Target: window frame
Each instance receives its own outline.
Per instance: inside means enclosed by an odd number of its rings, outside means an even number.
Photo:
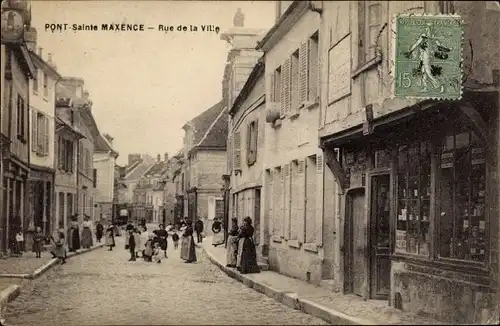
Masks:
[[[32,90],[33,88],[33,93],[38,95],[39,89],[39,83],[38,76],[39,70],[36,66],[34,71],[33,78],[33,82],[32,80],[33,85]]]
[[[25,113],[25,102],[21,95],[22,94],[17,94],[17,98],[16,107],[17,111],[16,120],[17,138],[24,142],[26,133],[25,128],[25,118],[26,120]]]
[[[48,86],[49,81],[48,74],[44,72],[43,73],[43,95],[45,99],[48,99],[49,93],[49,84]]]
[[[258,143],[257,139],[258,135],[258,120],[253,120],[248,123],[247,134],[246,150],[247,164],[248,166],[252,166],[256,161],[257,159]]]

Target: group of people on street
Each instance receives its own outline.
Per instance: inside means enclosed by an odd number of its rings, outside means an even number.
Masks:
[[[228,233],[226,265],[228,267],[235,268],[243,274],[250,273],[259,273],[260,269],[258,266],[255,245],[253,238],[254,233],[254,229],[251,218],[247,216],[243,220],[243,224],[238,228],[238,218],[232,218],[232,226]]]

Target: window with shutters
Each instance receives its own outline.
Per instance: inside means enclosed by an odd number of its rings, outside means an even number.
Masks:
[[[296,50],[291,57],[291,115],[298,113],[300,104],[299,101],[299,50]]]
[[[249,166],[253,165],[256,161],[257,157],[258,143],[258,120],[256,120],[249,123],[248,126],[246,139],[247,141],[246,151],[247,159],[247,165]]]
[[[270,96],[270,101],[274,103],[275,102],[279,103],[281,99],[281,66],[274,71],[274,72],[271,77],[270,93],[271,97]]]
[[[74,173],[74,146],[73,141],[69,140],[59,137],[58,144],[59,150],[58,161],[58,165],[59,169],[69,173]]]
[[[18,94],[17,99],[17,133],[18,139],[24,140],[25,132],[25,122],[26,124],[25,117],[25,102],[23,98],[22,98],[20,94]]]
[[[274,220],[274,209],[275,203],[274,199],[273,174],[274,170],[267,169],[266,171],[267,183],[266,190],[267,194],[266,196],[269,200],[266,199],[265,202],[267,213],[265,217],[265,220],[270,220],[272,224]]]
[[[455,14],[454,1],[444,0],[446,1],[439,1],[439,9],[441,14]]]
[[[33,91],[36,95],[38,92],[38,70],[39,72],[38,68],[35,68],[35,70],[33,76]]]
[[[280,118],[284,117],[290,113],[291,103],[291,59],[287,59],[281,67],[281,81],[280,114]]]
[[[302,235],[299,239],[299,234],[301,234],[302,229],[304,221],[304,196],[305,192],[304,185],[304,160],[294,160],[290,166],[290,173],[293,180],[290,185],[290,210],[291,208],[290,216],[291,214],[290,223],[290,240],[301,240],[302,242]]]
[[[379,35],[382,25],[382,1],[365,1],[360,3],[359,10],[360,17],[365,17],[365,19],[360,21],[359,29],[362,35],[359,49],[360,49],[359,57],[360,59],[360,64],[368,61],[375,57],[377,53],[377,45],[379,42]]]
[[[304,195],[305,203],[305,243],[311,243],[315,242],[316,224],[316,220],[315,216],[316,212],[316,172],[317,168],[316,163],[316,155],[312,155],[307,158],[305,162],[306,163],[305,170],[305,197]]]
[[[233,171],[241,171],[241,136],[240,132],[236,132],[235,134],[234,132],[233,145]]]

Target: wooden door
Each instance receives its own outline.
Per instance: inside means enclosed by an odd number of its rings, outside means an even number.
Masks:
[[[371,273],[370,277],[371,289],[371,298],[376,299],[388,299],[390,287],[390,229],[390,178],[389,174],[384,174],[371,177],[371,211],[370,217],[371,221],[370,244],[370,251]]]
[[[349,235],[346,239],[349,252],[348,253],[347,269],[348,273],[347,277],[348,285],[348,292],[364,297],[366,297],[366,283],[367,261],[365,251],[366,253],[366,232],[367,224],[365,210],[365,193],[364,188],[360,188],[351,191],[348,195],[347,216],[346,222],[347,222],[349,230],[347,230]]]

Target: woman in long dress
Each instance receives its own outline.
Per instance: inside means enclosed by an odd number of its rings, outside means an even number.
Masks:
[[[237,270],[243,274],[250,273],[259,273],[260,271],[257,262],[257,257],[256,253],[255,244],[253,240],[254,231],[254,227],[252,225],[252,221],[250,217],[246,217],[243,221],[243,226],[242,226],[238,235],[239,240],[238,245],[237,266]]]
[[[74,216],[73,215],[71,223],[70,221],[70,227],[68,231],[68,238],[67,240],[68,244],[68,248],[70,252],[75,252],[81,248],[79,228],[77,218],[78,217]]]
[[[89,218],[90,217],[86,217],[85,220],[82,225],[82,239],[81,243],[83,248],[88,248],[92,247],[93,243],[92,231],[92,223]]]
[[[187,221],[186,226],[186,228],[182,236],[181,255],[181,259],[185,260],[185,263],[192,263],[197,261],[196,254],[195,245],[193,237],[193,233],[194,231],[192,225],[192,221]]]
[[[236,267],[237,258],[238,230],[238,222],[237,218],[232,218],[232,224],[231,228],[228,233],[227,245],[227,249],[226,266],[229,267]]]
[[[219,218],[215,218],[215,219],[212,225],[213,237],[212,243],[214,247],[215,247],[224,243],[224,234],[223,230],[222,223]]]
[[[114,227],[112,223],[110,221],[107,230],[106,228],[105,235],[105,245],[109,247],[109,251],[113,251],[112,250],[115,245],[114,234]]]

